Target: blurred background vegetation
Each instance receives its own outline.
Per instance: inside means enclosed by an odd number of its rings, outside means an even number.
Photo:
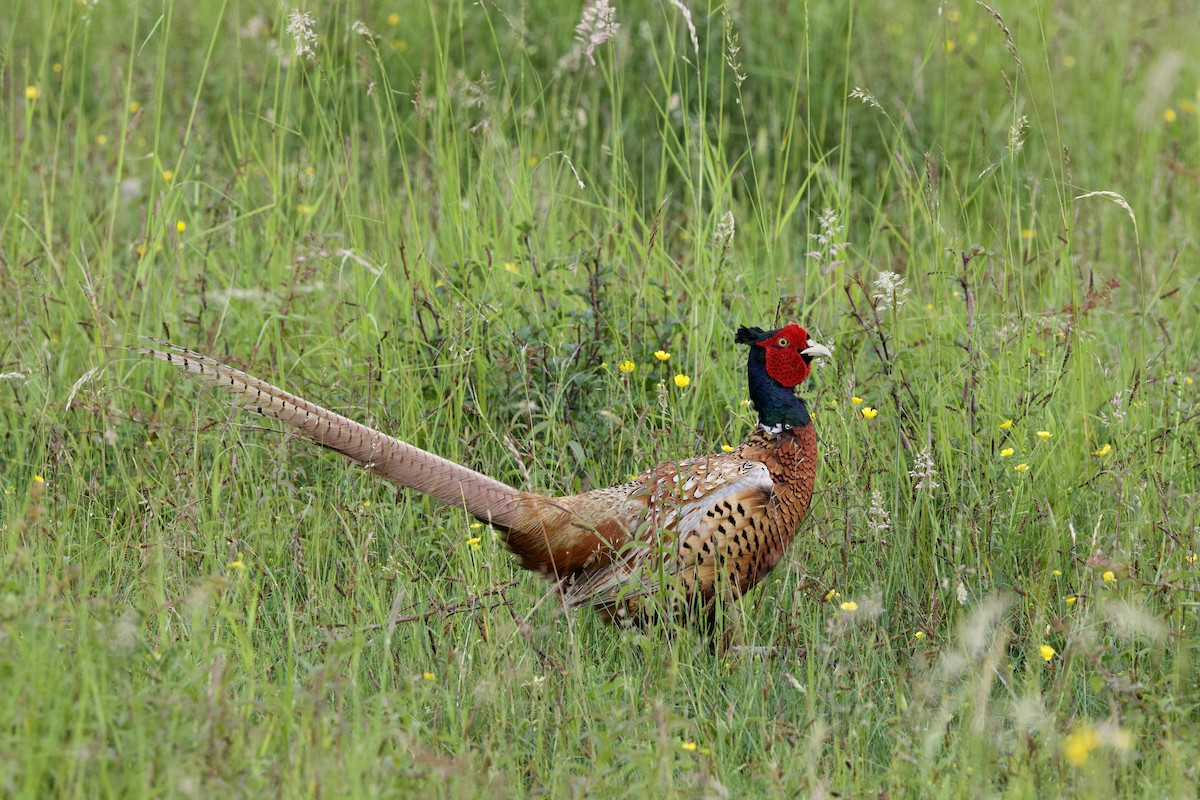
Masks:
[[[12,689],[0,703],[0,793],[11,795],[511,794],[754,795],[1195,793],[1197,745],[1198,280],[1200,37],[1187,2],[1115,2],[1098,11],[1062,3],[618,3],[608,39],[577,3],[327,3],[300,10],[264,2],[16,2],[0,25],[0,351],[0,675]],[[837,355],[808,385],[824,452],[813,510],[783,565],[730,615],[741,648],[717,654],[688,631],[619,631],[562,611],[544,583],[516,572],[499,543],[463,515],[381,485],[296,439],[273,435],[122,349],[149,334],[205,351],[353,417],[510,482],[554,494],[618,481],[657,462],[738,443],[752,424],[735,328],[797,320]]]

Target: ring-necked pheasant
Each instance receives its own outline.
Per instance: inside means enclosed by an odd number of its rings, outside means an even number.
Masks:
[[[572,496],[550,497],[522,491],[330,411],[208,357],[165,343],[165,350],[140,350],[236,394],[248,410],[284,421],[309,438],[352,459],[400,486],[412,488],[459,507],[496,528],[524,567],[560,583],[567,605],[591,605],[611,619],[639,619],[664,608],[694,612],[709,607],[718,592],[732,597],[751,589],[778,562],[808,509],[813,490],[817,453],[816,437],[805,402],[794,391],[808,377],[812,358],[832,355],[827,348],[810,340],[802,327],[792,324],[774,331],[740,327],[735,341],[749,346],[748,371],[750,397],[759,415],[759,425],[742,445],[731,452],[660,464],[625,484]]]

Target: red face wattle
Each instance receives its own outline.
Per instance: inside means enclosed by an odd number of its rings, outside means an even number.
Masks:
[[[810,367],[808,361],[800,352],[808,347],[808,333],[798,325],[790,324],[774,333],[771,337],[756,343],[766,350],[766,370],[769,376],[784,387],[795,387],[804,381],[810,373]]]

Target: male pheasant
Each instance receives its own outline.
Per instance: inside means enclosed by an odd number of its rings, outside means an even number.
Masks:
[[[643,620],[662,611],[710,612],[717,595],[735,597],[755,586],[778,562],[809,507],[813,491],[817,452],[816,436],[804,401],[794,391],[808,376],[813,357],[832,355],[827,348],[810,340],[804,328],[793,323],[774,331],[742,327],[736,334],[737,343],[749,346],[748,373],[750,396],[760,420],[746,442],[731,452],[660,464],[627,483],[571,496],[549,497],[517,489],[344,417],[203,355],[165,343],[165,350],[141,350],[236,394],[248,410],[284,421],[312,440],[350,458],[396,484],[420,491],[464,510],[497,529],[522,565],[558,583],[568,606],[594,606],[609,619]]]

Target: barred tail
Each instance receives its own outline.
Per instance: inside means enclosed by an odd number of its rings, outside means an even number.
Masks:
[[[165,350],[137,349],[139,353],[159,359],[231,393],[250,411],[285,422],[310,439],[344,455],[396,484],[428,494],[448,504],[465,509],[477,518],[505,529],[519,528],[529,523],[529,514],[521,502],[529,495],[483,474],[409,444],[317,405],[204,355],[156,340]]]

